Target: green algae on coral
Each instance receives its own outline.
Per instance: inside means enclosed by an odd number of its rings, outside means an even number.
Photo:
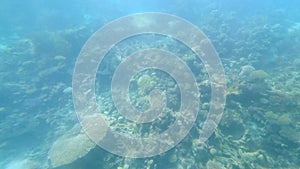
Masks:
[[[250,81],[261,81],[265,80],[268,76],[268,75],[265,71],[261,70],[254,70],[254,71],[250,73],[249,78]]]

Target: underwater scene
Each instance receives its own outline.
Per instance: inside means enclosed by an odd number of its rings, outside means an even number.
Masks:
[[[300,169],[300,1],[294,0],[161,0],[141,1],[127,0],[0,0],[0,169]]]

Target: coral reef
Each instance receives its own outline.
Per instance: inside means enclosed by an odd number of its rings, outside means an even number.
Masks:
[[[66,169],[108,168],[127,169],[135,168],[156,169],[169,169],[226,168],[230,169],[245,168],[299,168],[300,146],[300,77],[299,42],[300,30],[299,25],[294,18],[288,18],[289,10],[284,9],[285,5],[273,11],[267,2],[260,2],[263,7],[268,7],[268,12],[263,8],[253,10],[241,17],[240,12],[249,8],[249,3],[245,2],[245,7],[233,9],[221,2],[199,1],[192,5],[185,1],[175,1],[174,11],[190,20],[202,29],[212,41],[223,63],[227,79],[227,101],[222,120],[214,134],[203,144],[199,144],[199,137],[203,121],[207,116],[210,105],[211,91],[209,78],[200,59],[187,47],[171,37],[148,35],[125,39],[112,48],[99,66],[95,86],[97,98],[102,114],[115,131],[138,137],[149,137],[162,132],[173,124],[181,103],[180,90],[174,79],[161,71],[146,70],[132,78],[129,90],[132,103],[135,108],[143,110],[149,108],[149,95],[154,88],[166,93],[166,109],[154,123],[136,124],[120,115],[112,101],[109,83],[118,64],[132,53],[142,49],[153,48],[168,50],[177,55],[187,64],[194,73],[200,92],[200,111],[195,123],[186,138],[172,150],[154,157],[142,159],[130,159],[117,156],[105,151],[96,145],[80,128],[72,102],[72,73],[76,57],[85,41],[101,25],[107,23],[109,19],[118,17],[114,10],[100,17],[95,23],[72,25],[60,29],[38,30],[28,33],[14,32],[24,28],[16,26],[13,30],[14,34],[6,36],[1,27],[0,62],[0,166],[5,168],[45,168]],[[13,159],[17,153],[27,157],[25,161]],[[137,24],[143,26],[148,21],[136,20]],[[90,129],[99,127],[91,123],[86,123]],[[107,131],[103,130],[98,138],[102,139]],[[99,131],[89,133],[98,137]],[[95,121],[100,119],[95,115],[91,115]],[[204,7],[199,11],[198,6]]]

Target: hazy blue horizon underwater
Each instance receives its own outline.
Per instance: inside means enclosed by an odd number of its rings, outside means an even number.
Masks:
[[[295,169],[300,168],[300,18],[300,1],[217,0],[134,1],[126,0],[77,0],[67,1],[31,0],[27,1],[9,0],[1,0],[0,5],[0,140],[0,169],[96,169],[105,168],[128,169],[134,168],[161,169],[191,169],[200,168],[217,169],[228,168],[232,169],[269,168],[284,168]],[[135,108],[143,111],[150,107],[147,97],[152,89],[158,88],[165,91],[167,99],[166,103],[167,107],[165,114],[158,122],[149,123],[144,126],[134,125],[119,115],[113,103],[110,91],[111,82],[115,69],[125,57],[141,49],[158,48],[173,52],[185,62],[193,72],[201,95],[198,116],[189,134],[174,148],[158,156],[137,159],[120,157],[78,138],[84,138],[75,113],[72,100],[72,79],[74,66],[81,49],[90,36],[101,27],[120,17],[143,12],[161,12],[181,17],[200,28],[212,42],[222,62],[226,74],[227,95],[225,109],[221,120],[212,136],[203,144],[197,143],[203,123],[209,110],[211,95],[210,79],[203,65],[193,52],[179,42],[163,36],[139,36],[122,41],[105,56],[97,71],[96,89],[97,101],[104,115],[118,131],[131,134],[137,137],[146,136],[164,131],[175,121],[175,115],[180,106],[180,91],[175,81],[169,74],[156,70],[145,70],[134,76],[129,87],[129,95]],[[76,148],[76,141],[81,145]]]

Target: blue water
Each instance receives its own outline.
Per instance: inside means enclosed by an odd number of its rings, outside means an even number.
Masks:
[[[101,0],[74,0],[70,1],[52,0],[30,0],[26,1],[2,0],[0,4],[0,148],[0,169],[20,169],[69,168],[91,169],[110,168],[122,169],[130,168],[172,169],[223,168],[241,169],[260,168],[300,168],[300,7],[300,1],[294,0],[286,1],[230,0],[167,0],[163,1]],[[182,58],[193,72],[200,92],[199,114],[189,134],[174,148],[162,154],[152,157],[135,159],[122,157],[96,147],[87,154],[63,166],[53,167],[50,151],[56,141],[71,130],[78,122],[72,99],[72,78],[76,60],[84,44],[94,32],[114,20],[124,16],[144,12],[160,12],[180,17],[200,28],[213,44],[222,62],[226,77],[227,89],[226,104],[222,118],[213,135],[203,144],[196,143],[200,135],[200,131],[210,106],[211,93],[210,80],[203,64],[188,47],[169,37],[149,35],[129,38],[116,45],[99,66],[95,83],[97,100],[105,115],[120,126],[120,131],[145,135],[165,130],[176,120],[172,113],[179,111],[181,97],[180,90],[170,75],[156,70],[146,70],[134,76],[128,90],[132,104],[139,110],[145,110],[151,106],[146,96],[155,88],[166,91],[168,112],[164,117],[162,122],[126,127],[130,120],[126,120],[118,114],[112,99],[110,89],[114,71],[124,58],[136,51],[148,48],[158,48],[171,51]],[[145,83],[146,87],[142,92],[140,86]],[[150,81],[142,82],[151,75]]]

